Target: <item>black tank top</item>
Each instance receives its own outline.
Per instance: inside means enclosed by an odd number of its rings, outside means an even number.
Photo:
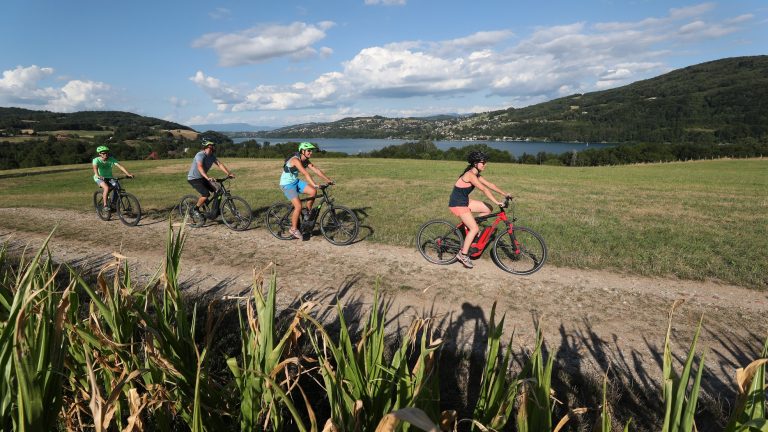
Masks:
[[[457,181],[452,191],[449,202],[449,207],[468,207],[469,203],[469,194],[474,190],[475,186],[463,180],[463,173]],[[477,178],[481,177],[478,173]]]

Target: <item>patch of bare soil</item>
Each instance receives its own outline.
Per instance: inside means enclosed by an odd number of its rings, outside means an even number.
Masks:
[[[568,371],[593,374],[604,372],[609,366],[624,371],[642,385],[657,391],[669,308],[677,298],[687,300],[676,313],[672,329],[675,358],[684,358],[702,313],[705,321],[699,342],[700,350],[707,346],[706,366],[702,388],[711,395],[735,393],[735,369],[746,365],[759,356],[766,336],[768,294],[721,283],[645,277],[602,271],[559,268],[548,264],[540,271],[526,278],[509,274],[496,267],[489,256],[478,260],[471,271],[458,264],[439,266],[426,262],[416,249],[377,244],[366,240],[369,230],[361,229],[359,241],[347,247],[333,246],[318,234],[307,241],[275,239],[265,228],[262,220],[255,220],[248,231],[235,233],[216,220],[200,229],[189,228],[180,277],[186,289],[211,291],[225,296],[249,291],[254,270],[276,263],[280,305],[285,308],[309,299],[330,305],[340,301],[353,316],[347,321],[354,322],[364,318],[371,305],[376,278],[388,304],[389,327],[393,332],[408,326],[414,317],[442,315],[438,322],[452,344],[484,350],[491,306],[498,297],[498,310],[506,313],[506,339],[516,327],[515,341],[530,347],[537,324],[542,321],[549,353],[555,353],[557,363]],[[34,251],[58,221],[59,225],[49,247],[55,259],[79,265],[96,272],[118,252],[128,257],[133,275],[146,282],[163,262],[168,221],[164,219],[143,219],[137,227],[126,227],[117,219],[103,223],[94,214],[60,210],[0,208],[0,239],[10,238],[12,251],[18,253],[27,245]],[[329,307],[323,318],[333,320],[334,309]]]

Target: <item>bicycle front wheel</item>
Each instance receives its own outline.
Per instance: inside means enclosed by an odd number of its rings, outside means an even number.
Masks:
[[[320,222],[320,227],[322,235],[331,243],[335,245],[348,245],[354,241],[359,231],[359,220],[353,211],[345,207],[339,206],[334,206],[323,213]]]
[[[197,216],[193,210],[199,198],[198,196],[188,195],[183,197],[179,204],[179,211],[182,221],[186,219],[188,224],[192,227],[197,228],[203,226],[207,220],[203,215],[204,210],[201,208]]]
[[[111,217],[111,211],[104,211],[103,208],[104,207],[103,200],[103,190],[99,190],[94,192],[93,200],[94,202],[94,207],[98,216],[101,220],[108,221]]]
[[[417,245],[422,256],[430,262],[441,265],[445,265],[453,263],[457,260],[456,256],[463,246],[463,236],[460,230],[447,220],[432,220],[424,224],[420,229],[417,236]]]
[[[141,209],[138,200],[131,193],[122,193],[118,203],[118,216],[125,225],[129,226],[133,226],[137,225],[141,217]]]
[[[496,237],[492,250],[492,256],[497,265],[507,272],[518,275],[529,275],[539,270],[545,264],[547,257],[547,248],[542,237],[534,231],[528,228],[515,226],[512,233],[505,232]]]
[[[266,217],[266,224],[270,232],[277,238],[281,240],[289,240],[295,238],[290,232],[292,225],[292,221],[293,205],[286,203],[278,203],[273,205],[268,209]]]
[[[252,215],[251,208],[245,200],[239,197],[231,196],[222,204],[220,211],[224,224],[229,228],[235,231],[244,231],[250,226],[252,219]]]

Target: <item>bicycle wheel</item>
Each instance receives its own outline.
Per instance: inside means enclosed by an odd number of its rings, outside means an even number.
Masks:
[[[125,225],[129,226],[133,226],[137,225],[141,217],[141,209],[138,200],[131,193],[124,193],[120,195],[117,210],[118,216]]]
[[[417,245],[422,256],[430,262],[441,265],[451,264],[457,260],[456,256],[461,249],[464,241],[462,233],[453,224],[446,220],[432,220],[424,224],[420,229],[417,236]]]
[[[292,227],[292,221],[293,205],[286,203],[278,203],[271,206],[268,210],[266,216],[266,224],[270,232],[277,238],[281,240],[288,240],[296,238],[289,231]]]
[[[533,230],[523,227],[514,226],[512,234],[502,233],[495,239],[492,251],[492,255],[497,265],[506,271],[518,275],[529,275],[539,270],[545,264],[547,257],[547,248],[541,236]],[[518,247],[516,248],[514,242],[516,241]]]
[[[183,197],[179,204],[179,211],[182,221],[186,218],[188,224],[192,227],[197,228],[203,226],[207,220],[203,214],[207,211],[203,208],[200,209],[200,215],[196,216],[193,211],[199,197],[192,195],[188,195]]]
[[[335,245],[348,245],[354,241],[359,231],[359,220],[353,211],[343,206],[334,206],[324,212],[320,220],[320,226],[321,232],[327,241]]]
[[[252,214],[251,209],[245,200],[239,197],[231,196],[222,204],[220,211],[223,221],[227,227],[235,231],[244,231],[249,227],[252,219]]]
[[[99,218],[105,221],[110,220],[112,213],[111,211],[103,211],[103,190],[99,190],[94,192],[93,200],[94,202],[94,207]]]

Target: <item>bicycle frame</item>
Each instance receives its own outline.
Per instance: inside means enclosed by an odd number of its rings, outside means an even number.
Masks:
[[[114,208],[119,201],[119,197],[121,193],[125,192],[125,191],[120,184],[119,181],[127,177],[122,177],[120,178],[104,178],[104,180],[108,186],[108,202],[105,204],[110,207]],[[112,180],[116,181],[114,185],[110,182]]]
[[[490,243],[497,226],[501,221],[507,226],[506,233],[510,234],[516,249],[514,253],[520,253],[517,241],[514,237],[514,223],[517,219],[512,217],[511,221],[508,217],[505,210],[511,199],[507,198],[505,205],[498,213],[484,216],[476,217],[475,220],[478,224],[495,217],[496,219],[492,225],[481,230],[478,234],[479,236],[470,246],[469,256],[475,259],[480,257]],[[468,229],[463,222],[457,226],[465,237],[467,235]]]
[[[320,199],[319,204],[313,208],[310,212],[310,220],[302,220],[301,226],[302,230],[313,229],[318,221],[321,210],[323,207],[323,205],[327,203],[332,210],[333,204],[334,199],[329,196],[327,189],[331,184],[327,184],[325,185],[320,185],[320,190],[324,193],[311,197],[303,198],[299,201],[303,202]],[[313,222],[311,226],[306,225],[309,221]],[[314,218],[312,217],[312,213],[314,213]]]
[[[216,192],[209,197],[203,205],[208,206],[208,210],[203,215],[208,219],[214,219],[218,216],[221,204],[224,201],[230,196],[230,193],[226,186],[224,182],[231,179],[228,177],[221,179],[216,179],[216,183],[218,183],[220,187]]]

